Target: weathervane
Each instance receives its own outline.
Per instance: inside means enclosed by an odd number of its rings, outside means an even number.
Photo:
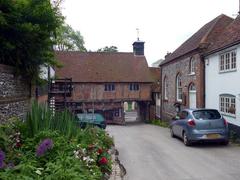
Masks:
[[[136,28],[137,34],[137,39],[139,42],[139,28]]]

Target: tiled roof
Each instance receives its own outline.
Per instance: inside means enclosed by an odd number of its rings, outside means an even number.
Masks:
[[[161,80],[161,76],[160,78],[161,74],[161,69],[157,67],[149,67],[150,72],[152,77],[154,80],[155,81]]]
[[[209,44],[211,44],[222,32],[226,26],[230,24],[233,20],[233,19],[223,14],[222,14],[203,26],[203,27],[194,34],[186,41],[172,53],[166,56],[164,61],[160,64],[165,64],[188,53],[193,51],[199,48],[207,48]]]
[[[58,51],[56,54],[56,59],[62,63],[63,67],[56,70],[56,75],[60,78],[72,78],[74,82],[154,82],[150,74],[145,56],[136,56],[132,53],[124,53],[94,52],[90,52],[84,53],[67,51],[69,52],[62,52]]]
[[[152,84],[152,92],[160,92],[161,90],[161,82],[160,84],[161,78],[161,68],[153,67],[149,67],[150,72],[152,77],[153,78],[155,83]]]
[[[213,44],[212,42],[208,48],[207,53],[214,52],[212,51],[220,50],[225,47],[230,46],[236,43],[239,43],[240,41],[240,14],[236,19],[231,22],[224,30],[216,39]]]

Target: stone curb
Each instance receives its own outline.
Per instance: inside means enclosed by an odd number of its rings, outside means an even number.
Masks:
[[[118,150],[113,147],[111,150],[113,164],[112,167],[112,174],[110,176],[109,180],[123,180],[125,175],[126,175],[126,170],[122,164],[120,162],[119,157],[118,159],[119,154]]]

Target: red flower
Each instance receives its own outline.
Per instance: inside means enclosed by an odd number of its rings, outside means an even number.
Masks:
[[[106,157],[102,157],[99,161],[99,164],[101,165],[105,165],[109,162],[108,161]]]
[[[100,147],[97,152],[100,154],[104,153],[103,152],[103,151]]]
[[[17,142],[16,145],[17,148],[19,148],[23,145],[19,142]]]

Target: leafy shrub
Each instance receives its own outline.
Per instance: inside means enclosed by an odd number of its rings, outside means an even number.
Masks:
[[[113,145],[113,140],[107,135],[105,131],[96,127],[88,127],[85,129],[80,129],[75,123],[73,116],[66,111],[53,116],[47,107],[33,104],[32,110],[28,115],[26,121],[22,122],[14,120],[8,124],[2,125],[0,127],[0,179],[50,179],[48,180],[69,179],[96,180],[101,179],[105,173],[111,173],[111,158],[108,152],[109,148]],[[61,124],[53,124],[57,122]],[[1,157],[1,153],[5,153]]]
[[[234,143],[240,144],[240,138],[236,132],[232,130],[230,130],[230,141]]]
[[[151,124],[159,126],[166,128],[170,126],[169,125],[167,122],[159,120],[153,120],[149,122],[151,123]]]

